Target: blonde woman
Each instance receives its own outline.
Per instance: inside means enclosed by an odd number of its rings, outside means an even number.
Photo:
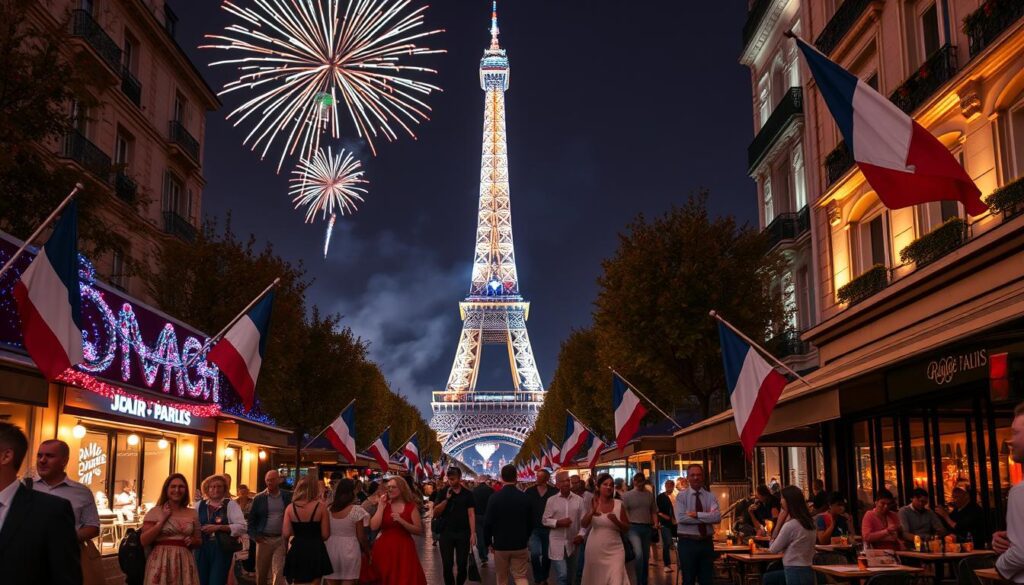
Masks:
[[[393,477],[387,480],[384,493],[380,498],[380,503],[370,522],[371,531],[380,531],[374,543],[371,561],[380,574],[382,585],[426,585],[426,578],[418,557],[412,535],[420,535],[423,531],[422,521],[416,499],[406,481],[400,477]]]
[[[231,566],[234,551],[227,547],[232,544],[237,550],[241,550],[241,543],[239,537],[246,533],[247,528],[242,509],[237,502],[228,499],[228,479],[222,475],[213,475],[206,478],[201,484],[201,491],[205,498],[197,506],[202,542],[196,554],[197,562],[201,585],[226,585]]]
[[[324,541],[330,536],[330,517],[326,507],[321,500],[321,485],[315,476],[307,475],[299,480],[292,495],[292,502],[285,509],[282,535],[288,547],[285,559],[284,574],[289,583],[308,583],[319,585],[323,576],[334,572]]]

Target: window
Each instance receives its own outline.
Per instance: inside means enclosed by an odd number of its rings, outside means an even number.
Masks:
[[[111,285],[123,291],[126,289],[125,264],[125,259],[124,252],[120,249],[114,249],[112,253],[110,280]]]
[[[886,265],[884,225],[882,216],[881,215],[870,221],[868,225],[870,242],[870,262],[869,266],[877,264]]]
[[[921,64],[925,61],[940,48],[939,23],[938,9],[936,4],[932,3],[919,15],[920,31],[920,48],[922,52],[920,59]]]
[[[786,327],[791,330],[797,330],[799,325],[797,320],[798,318],[798,308],[797,304],[798,300],[796,288],[792,272],[786,272],[782,279],[781,285],[784,310],[786,314]]]
[[[802,266],[797,272],[796,285],[798,320],[798,329],[802,331],[808,329],[812,326],[812,314],[810,284],[808,270],[806,266]]]
[[[179,93],[176,93],[175,96],[172,115],[173,116],[172,120],[186,126],[188,119],[188,103],[187,99]]]
[[[178,21],[178,18],[171,8],[169,4],[165,2],[164,5],[164,25],[165,29],[172,38],[174,38],[176,34],[176,29]]]
[[[94,4],[92,0],[79,0],[78,5],[79,9],[83,10],[90,14],[94,14]]]
[[[943,223],[952,218],[961,216],[960,209],[960,203],[956,201],[950,201],[941,201],[940,206],[941,220]]]
[[[772,195],[771,177],[765,177],[763,185],[764,222],[765,227],[774,219],[774,209]]]
[[[119,126],[115,139],[114,158],[114,163],[126,167],[130,164],[131,154],[133,150],[134,138]]]
[[[793,190],[795,201],[795,211],[801,211],[807,204],[806,181],[802,150],[802,145],[798,143],[793,150],[792,168],[793,184]]]
[[[125,35],[122,54],[123,58],[123,68],[134,75],[137,74],[137,54],[138,42],[130,34],[126,32]]]
[[[172,212],[177,214],[182,217],[187,217],[188,205],[183,185],[181,179],[171,171],[165,172],[164,187],[163,210],[166,212]]]
[[[1011,161],[1009,166],[1010,176],[1015,178],[1024,175],[1024,99],[1023,99],[1010,108],[1009,116],[1010,152]]]
[[[767,121],[770,115],[770,110],[771,106],[770,101],[768,76],[766,74],[761,77],[759,84],[758,95],[759,121],[759,128],[763,128]]]
[[[88,108],[80,101],[76,99],[71,102],[69,115],[72,127],[83,136],[87,136],[88,132]]]

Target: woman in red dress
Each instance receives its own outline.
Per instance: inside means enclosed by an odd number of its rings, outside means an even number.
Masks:
[[[400,477],[393,477],[387,481],[385,492],[370,523],[371,530],[379,530],[372,552],[372,564],[381,577],[380,585],[426,585],[426,578],[420,562],[412,535],[422,535],[422,521],[416,501],[407,482]]]

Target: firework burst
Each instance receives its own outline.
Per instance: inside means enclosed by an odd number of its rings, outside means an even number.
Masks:
[[[336,220],[338,214],[353,213],[357,210],[356,201],[363,202],[367,189],[361,186],[367,184],[361,162],[343,149],[335,156],[329,146],[326,152],[320,148],[310,159],[301,159],[297,168],[293,171],[292,186],[289,192],[296,209],[306,205],[305,222],[312,223],[320,212],[324,220],[329,216],[323,251],[326,258]]]
[[[227,26],[222,35],[205,35],[212,43],[201,47],[233,52],[239,56],[210,64],[237,66],[240,77],[226,84],[220,95],[251,89],[255,94],[227,115],[237,126],[244,123],[253,126],[243,142],[264,157],[275,143],[283,143],[278,168],[279,172],[286,156],[298,153],[300,158],[309,158],[319,147],[321,133],[329,130],[333,138],[340,137],[339,108],[345,107],[358,135],[366,139],[375,155],[374,138],[396,139],[398,127],[414,137],[411,125],[427,120],[430,109],[422,98],[441,88],[408,76],[437,73],[432,69],[403,63],[407,57],[445,52],[417,46],[417,42],[444,30],[424,30],[424,7],[408,10],[411,0],[255,0],[248,2],[224,0],[222,8],[241,21]]]

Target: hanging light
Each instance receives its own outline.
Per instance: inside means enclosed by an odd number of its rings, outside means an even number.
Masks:
[[[266,460],[267,456],[267,454],[265,450],[261,449],[258,452],[258,456],[259,460]]]
[[[166,438],[165,439],[162,435],[158,442],[158,445],[159,449],[163,450],[168,448],[169,444],[169,443]]]
[[[137,446],[140,441],[139,435],[133,433],[127,436],[127,444],[130,446]]]
[[[224,459],[227,460],[233,460],[233,458],[235,454],[234,448],[230,447],[226,447],[224,450]]]
[[[72,429],[72,436],[76,439],[81,439],[86,435],[87,429],[82,425],[79,419]]]

